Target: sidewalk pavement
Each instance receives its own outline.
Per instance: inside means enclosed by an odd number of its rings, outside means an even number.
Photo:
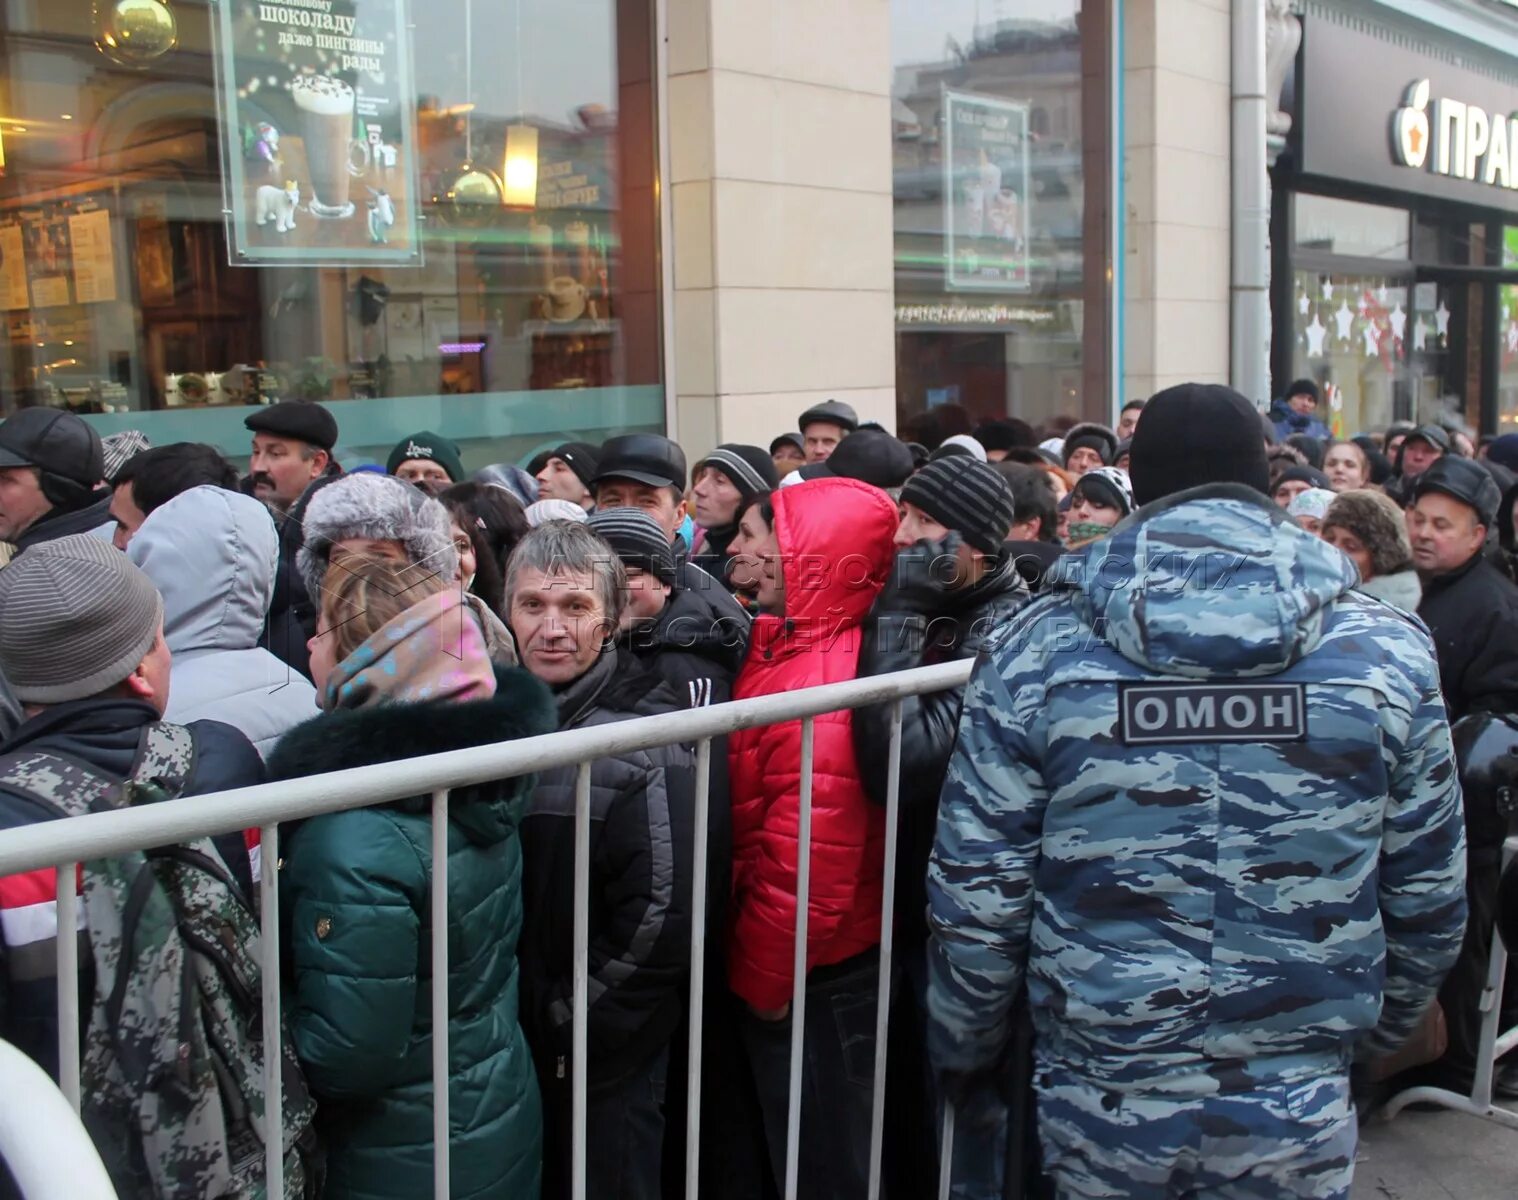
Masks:
[[[1405,1111],[1389,1122],[1375,1118],[1362,1126],[1352,1200],[1514,1200],[1518,1195],[1518,1132],[1478,1118],[1446,1111],[1425,1113]]]

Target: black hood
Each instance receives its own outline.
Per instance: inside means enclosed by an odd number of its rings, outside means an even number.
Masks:
[[[325,713],[297,727],[281,739],[267,762],[270,779],[296,778],[546,734],[557,729],[556,707],[547,687],[523,669],[497,670],[497,692],[488,699],[458,703],[443,701],[389,704]],[[484,845],[495,844],[510,834],[533,781],[527,777],[455,789],[450,799],[450,815],[473,843]],[[398,801],[395,807],[422,812],[431,801],[425,796]]]

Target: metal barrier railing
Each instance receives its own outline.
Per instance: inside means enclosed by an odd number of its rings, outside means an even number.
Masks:
[[[45,1200],[62,1195],[72,1200],[117,1200],[117,1193],[91,1139],[77,1116],[77,1104],[72,1104],[48,1076],[29,1056],[9,1043],[0,1040],[0,1095],[21,1103],[7,1103],[0,1118],[0,1153],[24,1200]]]
[[[698,709],[575,730],[124,810],[92,814],[0,832],[0,876],[56,866],[59,930],[76,927],[76,871],[81,862],[260,827],[262,863],[260,888],[265,1122],[271,1132],[282,1128],[278,838],[280,822],[432,795],[432,1012],[448,1013],[447,848],[449,794],[454,788],[577,765],[574,914],[572,1197],[586,1198],[587,1029],[589,933],[590,764],[604,756],[677,743],[694,743],[697,753],[695,852],[690,967],[690,1014],[686,1162],[688,1200],[699,1197],[701,1051],[707,862],[711,741],[740,730],[800,719],[804,736],[798,850],[795,978],[792,1003],[785,1200],[797,1196],[811,844],[813,719],[819,715],[879,703],[893,703],[890,744],[869,1189],[870,1200],[880,1195],[888,1016],[889,1012],[901,732],[901,698],[962,686],[973,668],[968,660]],[[61,935],[57,940],[60,1089],[77,1113],[80,1099],[79,1014],[77,939]],[[448,1021],[433,1021],[434,1195],[449,1196]],[[267,1196],[284,1195],[284,1148],[274,1135],[266,1147]],[[950,1154],[944,1154],[940,1192],[946,1196]],[[952,1137],[952,1118],[945,1127],[945,1146]]]

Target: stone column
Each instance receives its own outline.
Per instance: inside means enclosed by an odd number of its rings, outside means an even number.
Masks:
[[[895,374],[890,93],[890,4],[882,0],[669,0],[669,125],[673,219],[675,358],[678,438],[695,455],[724,440],[765,445],[811,404],[830,397],[851,403],[862,416],[895,428]]]
[[[1126,395],[1140,398],[1181,381],[1228,382],[1230,362],[1230,6],[1228,0],[1130,0],[1127,5],[1125,95],[1127,119],[1126,174]]]

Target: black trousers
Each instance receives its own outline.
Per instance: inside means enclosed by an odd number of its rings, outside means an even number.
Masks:
[[[616,1080],[599,1083],[587,1091],[587,1196],[600,1200],[660,1200],[665,1098],[669,1052],[666,1046],[652,1059]],[[571,1194],[572,1096],[569,1087],[544,1088],[545,1106],[543,1200],[565,1200]]]

